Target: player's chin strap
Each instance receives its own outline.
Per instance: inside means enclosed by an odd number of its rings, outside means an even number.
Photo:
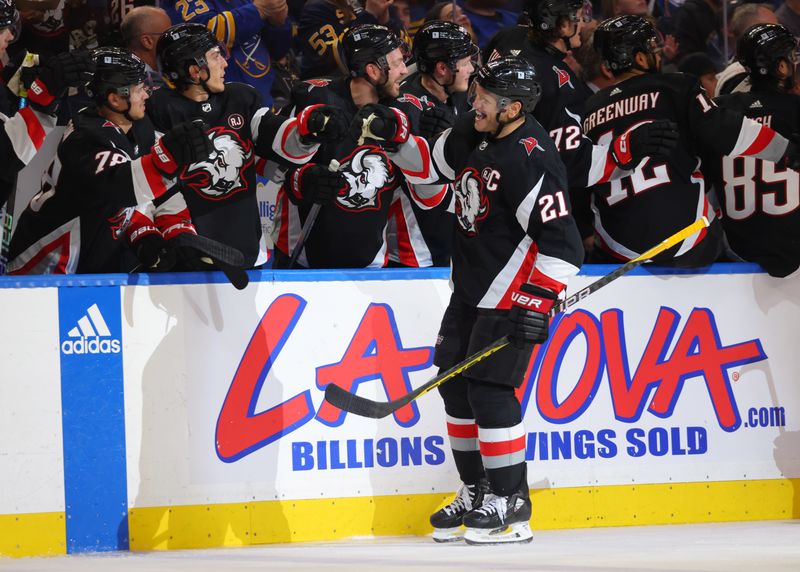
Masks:
[[[506,98],[502,98],[504,99],[498,103],[499,110],[496,113],[495,119],[498,124],[497,129],[490,135],[491,139],[496,139],[504,127],[517,121],[522,118],[523,118],[524,112],[521,111],[519,115],[512,119],[504,121],[501,118],[501,114],[506,108],[509,102]]]
[[[122,96],[128,106],[123,110],[119,110],[114,108],[107,100],[105,105],[113,112],[118,114],[122,114],[126,119],[132,123],[135,121],[130,115],[131,108],[130,95]]]

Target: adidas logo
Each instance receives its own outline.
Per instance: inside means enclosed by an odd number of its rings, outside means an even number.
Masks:
[[[610,93],[611,96],[617,95],[623,92],[620,91],[622,90],[617,87],[615,87]]]
[[[750,105],[750,109],[764,108],[760,100],[756,100]]]
[[[103,354],[120,353],[121,349],[121,340],[111,338],[112,335],[97,305],[93,304],[88,310],[86,314],[77,321],[77,325],[67,332],[68,339],[61,343],[61,352],[68,355]]]

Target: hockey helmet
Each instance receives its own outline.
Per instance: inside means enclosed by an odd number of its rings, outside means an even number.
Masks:
[[[533,28],[544,31],[555,30],[558,26],[558,22],[561,17],[567,17],[576,23],[578,20],[577,12],[586,5],[584,0],[527,0],[523,9],[523,11],[530,21]]]
[[[95,64],[95,69],[91,79],[86,85],[87,94],[98,103],[105,104],[107,95],[112,92],[127,98],[131,93],[131,87],[144,82],[147,76],[144,62],[134,54],[124,49],[115,47],[102,47],[92,51],[92,58]]]
[[[209,50],[221,47],[208,28],[200,24],[184,23],[173,26],[165,31],[158,40],[156,51],[162,72],[169,81],[180,86],[193,83],[189,71],[190,65],[196,65],[202,68],[208,66],[206,55]]]
[[[512,100],[522,102],[523,112],[531,113],[541,97],[542,91],[535,69],[527,60],[517,57],[502,57],[486,64],[478,70],[475,82],[488,91],[500,97],[498,104],[500,110],[504,109]],[[474,87],[470,94],[470,101],[474,100]]]
[[[405,44],[395,33],[385,26],[374,24],[363,24],[349,29],[342,38],[343,61],[352,78],[364,76],[366,66],[371,63],[379,66],[382,70],[387,71],[389,67],[386,56],[397,48],[404,49]]]
[[[737,60],[749,70],[752,80],[757,81],[762,81],[769,78],[780,80],[785,79],[778,76],[778,66],[781,60],[786,60],[794,72],[794,67],[797,63],[797,41],[793,35],[786,27],[776,24],[756,24],[746,30],[737,43]]]
[[[659,50],[659,44],[657,32],[650,22],[639,16],[625,15],[608,19],[602,22],[594,32],[593,43],[594,48],[600,55],[604,63],[613,73],[618,74],[635,67],[635,53],[656,54]]]
[[[419,71],[425,73],[433,73],[437,62],[441,61],[451,65],[460,60],[467,57],[476,57],[479,53],[479,48],[472,42],[472,38],[464,28],[452,22],[434,20],[428,22],[422,26],[415,36],[413,46],[413,54]]]
[[[13,0],[0,0],[0,30],[6,29],[10,29],[14,36],[12,42],[17,40],[20,36],[21,24],[19,13],[14,4]]]

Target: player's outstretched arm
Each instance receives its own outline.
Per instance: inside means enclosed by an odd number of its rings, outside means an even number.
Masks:
[[[319,104],[303,108],[295,115],[289,117],[274,114],[267,108],[260,109],[254,116],[251,122],[251,129],[253,134],[256,154],[268,161],[274,161],[283,166],[294,167],[303,165],[309,162],[319,148],[320,143],[339,140],[347,132],[347,123],[342,111],[331,106]]]

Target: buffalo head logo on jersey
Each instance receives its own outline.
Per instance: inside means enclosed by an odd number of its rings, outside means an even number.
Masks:
[[[388,159],[378,147],[366,146],[357,149],[351,158],[342,162],[341,171],[347,182],[347,186],[337,198],[337,205],[348,210],[375,210],[380,209],[381,203],[380,193],[393,185],[395,179],[394,174]]]
[[[191,164],[184,172],[181,178],[185,185],[191,188],[204,198],[215,200],[221,200],[248,188],[248,181],[243,175],[244,171],[253,163],[254,158],[251,142],[242,140],[237,133],[221,127],[214,127],[209,132],[209,137],[212,142],[213,149],[207,160]]]
[[[488,197],[483,192],[483,182],[475,169],[469,168],[464,171],[456,182],[455,187],[455,215],[460,226],[467,235],[474,236],[478,234],[477,222],[485,218],[489,211]]]

